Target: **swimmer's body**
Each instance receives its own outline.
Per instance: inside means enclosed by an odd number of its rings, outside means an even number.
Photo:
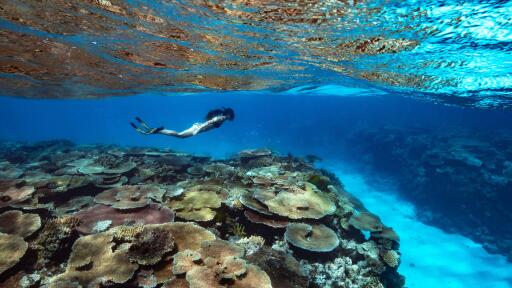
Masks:
[[[189,128],[180,132],[173,130],[165,129],[164,127],[154,128],[150,128],[143,120],[138,117],[134,117],[140,125],[139,127],[130,121],[130,125],[138,132],[145,135],[156,134],[160,134],[180,138],[186,138],[197,135],[197,134],[208,131],[215,128],[219,128],[226,120],[233,121],[235,117],[233,109],[229,108],[223,108],[210,111],[205,118],[205,122],[199,123],[194,124]]]

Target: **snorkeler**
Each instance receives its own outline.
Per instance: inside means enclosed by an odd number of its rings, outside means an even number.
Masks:
[[[172,130],[165,129],[164,127],[154,128],[150,128],[143,120],[138,117],[134,118],[140,123],[141,127],[138,126],[131,122],[130,121],[130,125],[138,132],[145,135],[156,134],[161,134],[174,137],[181,138],[187,138],[212,129],[218,128],[227,120],[233,121],[235,117],[234,110],[230,108],[222,108],[209,111],[205,118],[205,122],[201,123],[195,123],[189,128],[183,131],[179,132]]]

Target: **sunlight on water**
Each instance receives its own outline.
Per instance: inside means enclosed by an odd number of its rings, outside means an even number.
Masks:
[[[512,84],[511,72],[512,3],[505,1],[370,1],[107,1],[70,1],[54,0],[42,2],[5,0],[0,2],[0,92],[4,95],[49,98],[85,98],[153,92],[179,92],[213,90],[262,90],[283,91],[306,85],[374,86],[383,89],[396,89],[405,95],[452,104],[493,108],[510,106]]]

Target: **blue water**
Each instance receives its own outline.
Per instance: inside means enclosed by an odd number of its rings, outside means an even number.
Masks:
[[[314,154],[324,159],[317,164],[336,173],[348,190],[358,197],[401,235],[402,264],[399,270],[407,279],[407,287],[512,287],[512,264],[499,254],[492,254],[482,248],[482,244],[448,229],[422,222],[416,216],[415,204],[407,199],[407,191],[401,191],[392,184],[401,177],[381,168],[369,169],[358,161],[367,157],[375,157],[381,152],[376,141],[372,155],[355,155],[351,136],[357,132],[392,128],[399,131],[480,131],[502,133],[512,131],[512,112],[503,110],[484,110],[439,105],[391,95],[374,95],[356,92],[347,88],[345,96],[339,86],[330,96],[326,87],[323,94],[246,92],[166,96],[144,95],[96,100],[30,100],[0,97],[0,118],[3,124],[0,128],[0,138],[7,140],[33,141],[57,139],[68,139],[80,144],[97,143],[119,144],[125,146],[155,146],[220,158],[225,158],[245,148],[268,147],[282,154],[304,155]],[[202,119],[208,110],[221,106],[230,106],[237,112],[235,121],[225,123],[221,128],[187,139],[179,139],[158,135],[144,136],[135,132],[128,124],[137,115],[155,127],[162,125],[170,129],[183,129]]]
[[[294,95],[293,93],[247,92],[170,96],[140,95],[133,97],[116,97],[98,100],[28,100],[16,98],[0,98],[0,113],[4,123],[10,124],[0,126],[0,137],[10,140],[32,141],[64,138],[79,143],[112,143],[130,146],[152,146],[172,148],[188,152],[202,153],[216,157],[224,157],[245,147],[269,147],[285,154],[289,152],[300,155],[313,154],[329,158],[341,158],[345,150],[344,143],[347,135],[360,129],[370,129],[384,127],[437,129],[455,127],[489,131],[512,128],[511,118],[512,112],[501,110],[484,110],[438,105],[390,95],[360,96],[348,88],[346,96],[339,86],[335,92],[342,95],[331,96],[323,94]],[[232,107],[236,112],[236,120],[225,124],[219,129],[187,139],[176,139],[163,136],[140,136],[128,124],[137,115],[153,126],[179,130],[187,128],[193,123],[202,121],[208,110],[222,106]],[[212,142],[223,144],[213,146],[204,144]]]

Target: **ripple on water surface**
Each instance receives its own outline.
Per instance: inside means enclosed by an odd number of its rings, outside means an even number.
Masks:
[[[406,88],[405,92],[429,92],[418,97],[465,105],[492,107],[509,105],[512,86],[511,69],[511,24],[512,2],[496,1],[458,3],[454,1],[376,1],[355,3],[351,1],[125,1],[110,0],[70,1],[54,0],[41,2],[1,0],[0,19],[0,94],[30,97],[96,97],[160,91],[247,90],[285,90],[304,85],[341,84],[346,85]]]

